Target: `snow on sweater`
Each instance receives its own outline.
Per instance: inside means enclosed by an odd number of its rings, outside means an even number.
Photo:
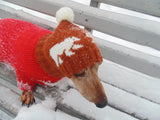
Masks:
[[[49,33],[52,33],[52,31],[47,30],[28,22],[20,20],[10,19],[1,19],[0,22],[0,60],[1,62],[10,63],[15,69],[18,81],[18,85],[19,89],[24,90],[33,90],[35,84],[39,84],[48,85],[49,83],[53,83],[61,79],[62,78],[55,78],[45,73],[38,63],[35,56],[35,51],[36,45],[40,38]]]

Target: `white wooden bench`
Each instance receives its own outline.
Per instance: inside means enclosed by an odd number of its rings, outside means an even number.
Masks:
[[[71,7],[75,13],[75,23],[84,27],[92,32],[97,43],[102,52],[104,59],[104,61],[99,70],[99,75],[108,96],[109,106],[103,109],[98,109],[92,104],[88,102],[77,92],[75,88],[61,89],[56,87],[50,88],[49,87],[37,86],[37,90],[35,92],[37,101],[43,100],[46,95],[50,94],[56,98],[57,102],[57,108],[61,111],[75,117],[86,120],[136,120],[160,120],[160,17],[160,4],[159,0],[136,0],[132,1],[128,0],[91,0],[90,6],[67,0],[0,0],[0,18],[13,18],[26,20],[53,31],[57,24],[54,17],[57,10],[62,7],[65,6]],[[19,99],[21,93],[16,86],[16,77],[13,70],[8,69],[4,64],[0,63],[0,120],[9,120],[15,117],[21,107]],[[106,10],[102,9],[102,3],[110,7],[110,9]],[[103,33],[103,35],[99,35],[96,31]],[[114,8],[113,6],[123,7],[121,8]],[[133,12],[138,10],[138,13]],[[131,11],[125,9],[135,10]],[[148,15],[141,14],[143,13],[148,14]],[[110,35],[115,37],[108,36]]]

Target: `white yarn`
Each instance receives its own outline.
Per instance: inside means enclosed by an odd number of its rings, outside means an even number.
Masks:
[[[63,61],[60,56],[61,55],[64,53],[65,50],[65,55],[69,57],[75,54],[75,52],[71,51],[71,48],[75,50],[79,49],[80,48],[84,46],[82,45],[76,44],[73,42],[77,41],[81,40],[80,39],[76,37],[72,36],[73,37],[66,38],[63,42],[59,43],[58,43],[51,48],[50,51],[50,55],[53,59],[55,62],[58,68],[63,62]]]
[[[57,11],[56,14],[56,18],[59,23],[63,20],[68,20],[69,22],[73,22],[74,18],[74,13],[72,9],[68,7],[63,7]]]

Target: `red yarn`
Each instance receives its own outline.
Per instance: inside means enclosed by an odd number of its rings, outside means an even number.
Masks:
[[[19,89],[24,90],[33,90],[35,84],[42,84],[44,85],[49,83],[53,83],[61,79],[62,78],[55,78],[51,76],[50,76],[43,71],[37,62],[35,55],[35,48],[37,43],[40,38],[46,34],[51,33],[53,32],[48,30],[47,30],[28,22],[20,20],[10,19],[1,19],[0,22],[0,61],[10,63],[15,69],[18,81],[18,85]]]

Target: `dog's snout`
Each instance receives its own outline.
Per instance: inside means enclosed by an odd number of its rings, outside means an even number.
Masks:
[[[96,103],[96,107],[100,108],[104,108],[107,104],[108,106],[108,101],[107,100],[101,103]]]

